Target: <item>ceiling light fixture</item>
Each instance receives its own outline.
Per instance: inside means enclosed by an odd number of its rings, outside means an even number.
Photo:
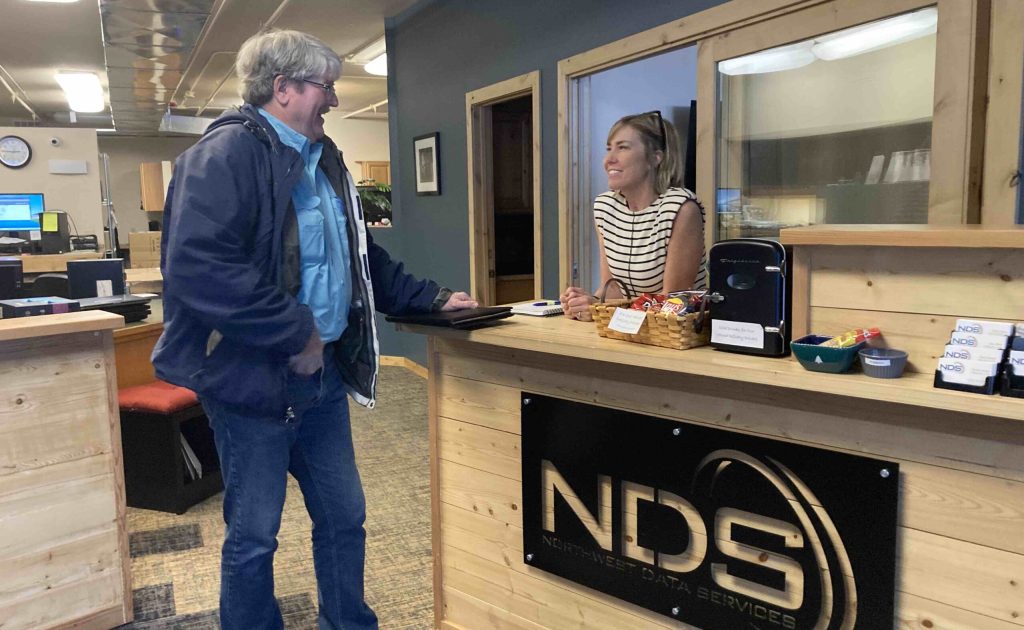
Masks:
[[[718,68],[721,73],[732,76],[739,75],[767,73],[794,69],[808,65],[817,59],[811,51],[812,41],[807,41],[762,51],[749,55],[719,62]]]
[[[56,74],[56,79],[65,93],[70,109],[75,112],[86,113],[102,112],[105,108],[104,95],[98,76],[94,73],[88,72],[61,72]]]
[[[816,57],[825,60],[835,60],[858,55],[905,42],[936,33],[937,29],[937,10],[934,6],[925,9],[826,35],[817,38],[812,50]]]
[[[357,65],[362,65],[367,73],[379,76],[387,76],[386,44],[385,37],[382,36],[346,57],[346,60]]]
[[[766,50],[740,57],[719,62],[718,68],[721,73],[729,75],[741,75],[774,72],[794,69],[808,65],[819,59],[829,61],[850,57],[906,42],[935,33],[937,29],[937,8],[931,7],[909,13],[846,29],[805,41]]]
[[[388,71],[387,64],[387,54],[383,53],[368,63],[364,65],[364,69],[367,73],[379,76],[386,76]]]

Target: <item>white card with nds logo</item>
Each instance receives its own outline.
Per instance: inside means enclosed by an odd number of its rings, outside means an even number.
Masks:
[[[964,332],[973,334],[1011,336],[1014,332],[1014,323],[964,319],[957,319],[955,327],[955,332]]]
[[[952,345],[965,346],[975,348],[989,348],[1001,350],[1006,348],[1007,341],[1008,337],[995,335],[984,335],[961,332],[953,332],[948,345]]]
[[[1003,358],[1003,350],[991,348],[984,348],[972,347],[964,345],[946,345],[943,357],[948,358],[972,361],[981,361],[999,363]]]
[[[969,361],[956,359],[942,358],[938,362],[938,368],[944,381],[951,383],[956,383],[975,386],[984,386],[987,378],[996,375],[998,368],[998,363],[993,363],[978,361]]]
[[[1015,376],[1024,376],[1024,350],[1015,350],[1010,352],[1008,363],[1012,371]]]

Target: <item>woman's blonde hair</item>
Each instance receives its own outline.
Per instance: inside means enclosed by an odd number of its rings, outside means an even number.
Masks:
[[[610,143],[613,136],[624,126],[629,126],[639,134],[645,149],[645,154],[655,170],[655,192],[660,195],[669,188],[682,186],[682,160],[680,154],[680,143],[677,132],[671,122],[662,118],[660,112],[656,111],[625,116],[614,123],[609,132],[607,142]],[[662,160],[655,168],[653,164],[655,151],[662,151]]]

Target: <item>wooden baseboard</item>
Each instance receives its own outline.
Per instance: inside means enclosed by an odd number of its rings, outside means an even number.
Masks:
[[[405,368],[424,379],[428,378],[428,372],[425,367],[405,357],[399,356],[388,356],[382,355],[380,358],[380,365],[397,366]]]

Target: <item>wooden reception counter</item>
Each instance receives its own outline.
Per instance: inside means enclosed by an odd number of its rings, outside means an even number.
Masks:
[[[826,335],[861,324],[890,326],[897,344],[910,345],[917,369],[896,380],[871,379],[858,372],[837,375],[807,372],[792,358],[766,358],[725,353],[706,347],[677,351],[597,337],[593,324],[554,318],[515,317],[473,332],[404,325],[400,329],[428,335],[429,395],[435,606],[436,626],[451,629],[687,628],[685,607],[678,621],[532,566],[524,558],[523,392],[649,415],[688,427],[711,428],[775,441],[895,462],[899,467],[895,538],[895,621],[869,627],[1008,630],[1024,628],[1024,399],[934,389],[932,372],[958,308],[961,315],[1020,320],[1021,251],[985,239],[968,243],[948,234],[937,248],[918,255],[941,257],[947,263],[919,261],[900,246],[921,240],[905,236],[877,247],[852,238],[856,256],[843,254],[842,244],[825,244],[802,256],[803,325]],[[832,281],[866,285],[848,297],[855,305],[843,304],[826,287]],[[950,297],[946,311],[913,310],[925,301],[946,308],[934,292]],[[895,301],[883,307],[863,292],[876,290]],[[887,256],[916,263],[906,268],[887,264]],[[860,270],[840,274],[842,259]],[[863,589],[875,578],[859,574],[856,579]],[[945,282],[926,282],[928,273],[944,277]],[[722,602],[742,603],[743,599],[723,594]],[[901,297],[898,287],[919,287]],[[756,627],[786,627],[765,620]],[[1024,231],[1011,235],[1019,244]]]
[[[112,330],[123,325],[122,317],[100,311],[0,320],[0,508],[0,628],[111,628],[132,620],[131,584]]]
[[[536,319],[517,316],[507,323],[469,332],[408,326],[403,329],[429,335],[429,393],[435,605],[437,627],[457,629],[498,628],[676,628],[691,627],[526,565],[523,558],[520,438],[520,395],[525,391],[842,452],[898,461],[900,500],[897,535],[895,627],[944,629],[981,628],[1008,630],[1024,625],[1024,400],[934,389],[929,375],[911,374],[894,381],[872,379],[861,374],[833,375],[807,372],[792,359],[770,359],[723,353],[707,347],[678,351],[598,338],[592,325],[555,318]]]

